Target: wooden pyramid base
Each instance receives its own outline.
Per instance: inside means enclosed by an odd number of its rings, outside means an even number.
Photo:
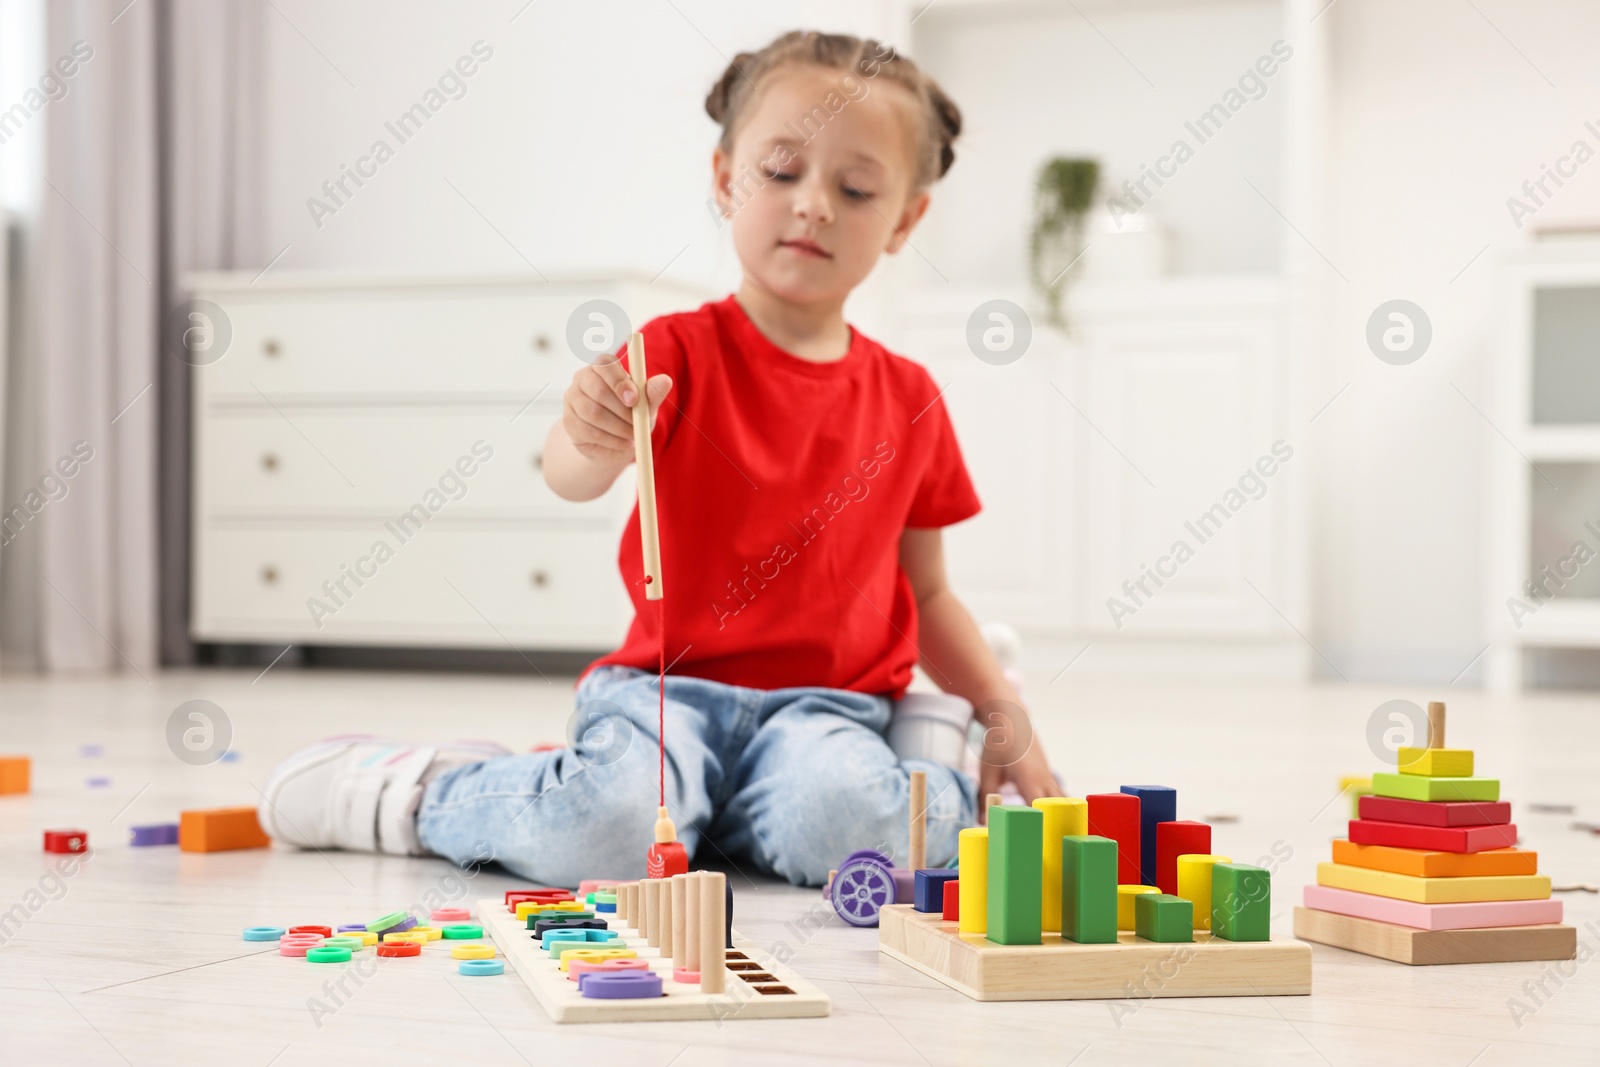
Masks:
[[[1576,957],[1576,928],[1563,924],[1550,924],[1444,930],[1425,930],[1297,906],[1294,913],[1294,934],[1300,938],[1409,965],[1419,965],[1566,960]]]
[[[1105,999],[1142,999],[1153,997],[1304,995],[1311,993],[1311,947],[1286,938],[1262,942],[1230,942],[1199,930],[1193,942],[1158,944],[1124,931],[1116,944],[1079,944],[1048,932],[1040,945],[1009,946],[992,943],[980,934],[959,934],[956,922],[945,922],[939,914],[917,912],[909,905],[889,905],[879,915],[880,950],[978,1001]]]

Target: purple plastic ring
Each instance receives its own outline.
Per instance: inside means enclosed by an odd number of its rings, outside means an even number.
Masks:
[[[615,973],[589,972],[579,976],[579,989],[582,996],[595,999],[644,999],[662,996],[662,979],[657,973],[640,971],[627,971]]]
[[[406,919],[399,923],[379,931],[375,931],[381,939],[385,934],[402,932],[411,929],[417,925],[417,919],[413,916],[408,916]]]
[[[354,924],[345,924],[337,927],[337,932],[343,933],[346,932],[367,932],[366,924],[360,923]]]

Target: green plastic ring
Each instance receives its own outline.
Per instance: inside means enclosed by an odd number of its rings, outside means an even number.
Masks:
[[[446,939],[474,939],[483,937],[483,930],[480,924],[450,924],[442,927],[442,936]]]
[[[321,943],[321,947],[329,947],[347,949],[353,952],[358,951],[364,946],[360,938],[335,936],[336,937],[327,938]]]
[[[341,947],[332,947],[325,945],[320,945],[307,951],[306,958],[311,963],[341,963],[350,961],[352,953],[350,949]]]
[[[369,932],[380,932],[405,921],[409,913],[402,911],[397,911],[368,924],[366,928]]]

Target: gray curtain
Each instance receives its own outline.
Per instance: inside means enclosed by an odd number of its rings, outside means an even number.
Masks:
[[[26,514],[3,551],[5,665],[64,671],[132,670],[144,673],[159,661],[187,661],[187,366],[161,349],[162,319],[175,300],[172,281],[186,270],[254,264],[261,6],[254,0],[218,4],[201,0],[54,0],[46,7],[45,54],[48,63],[72,56],[66,93],[42,110],[46,127],[43,189],[37,218],[28,223],[17,269],[22,276],[8,396],[5,502],[24,501]]]

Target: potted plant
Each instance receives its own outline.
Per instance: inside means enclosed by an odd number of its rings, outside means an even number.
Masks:
[[[1063,307],[1063,298],[1070,270],[1084,252],[1085,217],[1093,201],[1099,178],[1099,163],[1092,159],[1057,157],[1047,161],[1040,169],[1036,182],[1034,216],[1030,239],[1030,273],[1033,284],[1045,298],[1051,322],[1065,329],[1067,324]]]

